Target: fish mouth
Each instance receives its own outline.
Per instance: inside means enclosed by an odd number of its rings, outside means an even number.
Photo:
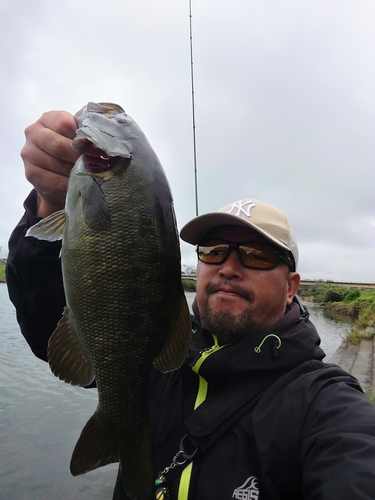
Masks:
[[[119,162],[124,159],[120,156],[110,156],[103,150],[95,146],[94,144],[87,140],[83,140],[85,141],[80,141],[79,149],[83,154],[82,158],[84,163],[85,170],[89,173],[94,174],[99,174],[115,169]]]

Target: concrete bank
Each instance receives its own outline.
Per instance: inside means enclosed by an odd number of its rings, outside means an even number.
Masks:
[[[371,340],[362,340],[360,345],[350,345],[345,340],[328,361],[328,362],[337,364],[352,375],[357,378],[364,392],[375,395],[375,338]]]

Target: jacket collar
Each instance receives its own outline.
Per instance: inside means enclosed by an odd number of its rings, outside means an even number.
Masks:
[[[299,299],[295,298],[283,317],[279,320],[268,330],[261,335],[249,334],[236,344],[229,344],[215,353],[206,360],[200,372],[207,379],[227,377],[229,373],[233,376],[252,374],[257,371],[274,370],[287,371],[299,365],[305,361],[313,359],[322,360],[326,354],[320,347],[320,338],[314,326],[309,319],[309,312],[301,303]],[[193,335],[188,362],[193,363],[201,351],[213,345],[213,336],[207,331],[202,329],[200,324],[199,311],[194,300],[193,307]],[[276,350],[277,339],[280,339],[281,346]]]

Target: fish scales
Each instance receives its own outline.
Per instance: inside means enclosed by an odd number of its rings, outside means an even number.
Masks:
[[[171,193],[161,165],[143,133],[128,115],[121,111],[116,117],[116,125],[126,123],[124,143],[131,150],[120,159],[100,143],[100,150],[106,154],[108,165],[113,155],[117,160],[112,170],[98,173],[94,175],[88,171],[87,160],[93,154],[89,129],[88,141],[81,138],[79,128],[77,142],[83,153],[71,173],[66,201],[61,258],[67,304],[63,317],[51,338],[49,346],[49,360],[52,370],[59,378],[77,385],[87,385],[95,377],[98,393],[98,408],[84,428],[72,456],[71,469],[74,476],[115,461],[121,461],[123,480],[127,493],[134,499],[146,500],[153,497],[153,464],[152,435],[147,408],[147,394],[152,364],[165,371],[179,367],[187,351],[190,334],[190,317],[181,283],[180,253]],[[94,114],[95,120],[110,115],[111,105],[102,106],[89,103],[78,122],[82,129],[91,123],[84,116]],[[46,218],[40,223],[42,227],[29,233],[38,238],[52,222]],[[107,122],[99,122],[108,134]]]

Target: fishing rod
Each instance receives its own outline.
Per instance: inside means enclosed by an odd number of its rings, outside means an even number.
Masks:
[[[195,197],[196,217],[199,213],[198,208],[198,190],[197,167],[196,140],[195,110],[195,104],[194,81],[193,58],[193,45],[192,22],[192,0],[189,0],[189,18],[190,40],[190,56],[191,78],[191,83],[192,105],[192,116],[193,138],[193,149],[194,171]]]

